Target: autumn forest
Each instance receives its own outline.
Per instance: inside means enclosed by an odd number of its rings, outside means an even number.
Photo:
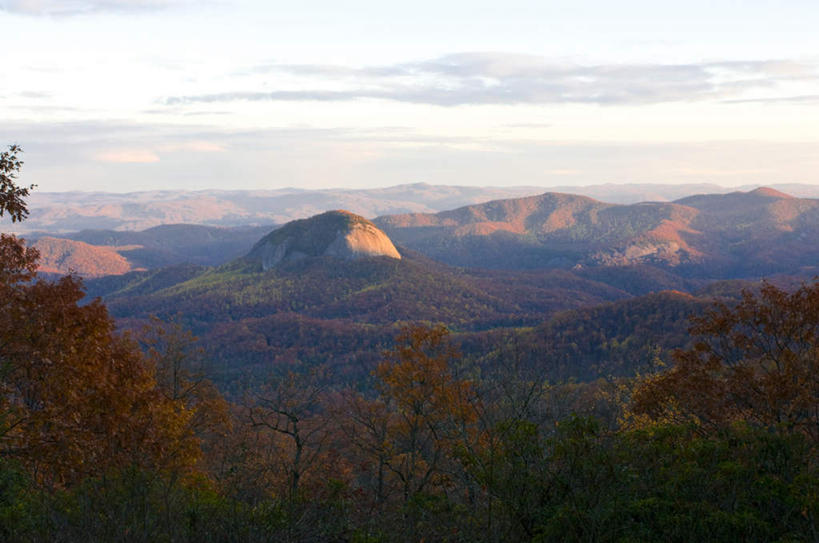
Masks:
[[[601,231],[554,230],[534,244],[531,232],[513,232],[492,215],[503,231],[491,238],[464,219],[397,216],[374,222],[328,214],[322,221],[341,221],[350,232],[346,248],[325,239],[320,222],[284,226],[256,244],[246,257],[213,267],[176,265],[93,279],[39,272],[39,251],[20,237],[2,233],[0,252],[0,540],[12,542],[65,541],[307,542],[712,541],[819,541],[819,284],[806,274],[751,281],[748,260],[710,263],[705,244],[671,254],[667,244],[649,260],[625,262],[635,251],[599,255],[583,239],[620,241],[625,210],[575,199],[569,205],[613,216],[593,225]],[[27,219],[30,187],[22,183],[22,150],[13,145],[0,155],[0,213],[15,223]],[[811,255],[781,243],[759,269]],[[516,270],[480,257],[504,247]],[[586,259],[583,266],[544,265],[565,258]],[[681,232],[691,221],[669,205]],[[449,229],[468,228],[475,236],[446,237]],[[503,206],[544,206],[546,198]],[[346,251],[369,256],[347,262]],[[473,216],[491,212],[476,208],[461,213]],[[767,192],[754,198],[781,199]]]

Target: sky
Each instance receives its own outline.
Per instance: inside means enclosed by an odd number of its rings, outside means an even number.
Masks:
[[[407,183],[544,187],[616,183],[819,184],[819,3],[814,0],[560,1],[381,1],[133,0],[0,0],[0,50],[4,51],[0,84],[0,146],[17,143],[25,149],[22,181],[37,184],[40,191],[132,191],[166,189],[370,188]]]

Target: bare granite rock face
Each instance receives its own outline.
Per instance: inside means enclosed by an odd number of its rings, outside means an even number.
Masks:
[[[343,210],[334,210],[306,219],[293,221],[272,232],[260,240],[248,255],[248,259],[260,261],[263,269],[267,270],[281,263],[311,257],[330,256],[346,260],[382,256],[399,259],[401,256],[388,236],[371,222],[362,217]]]

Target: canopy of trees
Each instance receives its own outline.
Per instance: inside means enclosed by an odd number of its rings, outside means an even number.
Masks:
[[[674,353],[675,365],[671,370],[644,383],[636,393],[635,409],[654,418],[693,423],[709,429],[721,428],[731,421],[744,421],[759,427],[776,431],[805,433],[813,441],[819,440],[819,282],[789,293],[766,283],[757,296],[747,291],[738,304],[732,307],[720,303],[703,317],[695,319],[691,332],[697,339],[692,348]]]
[[[371,355],[381,360],[366,383],[342,387],[322,370],[305,371],[295,363],[270,374],[263,386],[249,386],[230,404],[207,379],[195,338],[177,323],[154,321],[134,338],[119,333],[101,301],[82,303],[82,284],[71,276],[52,283],[35,276],[37,253],[13,236],[0,237],[0,541],[493,541],[816,541],[819,537],[819,392],[818,379],[819,283],[788,293],[768,285],[731,306],[719,305],[694,322],[692,347],[677,352],[669,369],[658,363],[648,375],[582,384],[547,382],[542,371],[550,361],[535,364],[513,348],[500,348],[492,364],[472,364],[462,357],[444,326],[409,325],[398,335],[393,349]],[[13,183],[20,166],[14,146],[3,157],[0,209],[18,220],[26,216],[25,193]],[[556,322],[536,330],[575,344],[577,353],[587,352],[581,331],[566,332]],[[633,314],[615,308],[612,319]],[[645,349],[654,358],[663,351]]]

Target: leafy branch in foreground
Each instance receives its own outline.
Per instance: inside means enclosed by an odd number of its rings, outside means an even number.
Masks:
[[[18,145],[10,145],[7,151],[0,153],[0,218],[7,212],[11,218],[12,222],[19,222],[26,218],[29,213],[24,199],[29,196],[30,190],[34,188],[33,184],[27,187],[17,186],[16,180],[23,163],[19,156],[22,150]]]

